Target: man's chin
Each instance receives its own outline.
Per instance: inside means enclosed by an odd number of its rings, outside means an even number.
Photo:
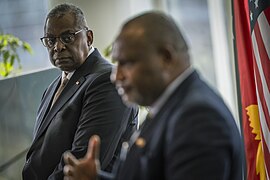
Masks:
[[[127,95],[122,95],[121,97],[124,104],[128,106],[132,106],[137,105],[137,103],[131,100],[130,101],[130,97],[129,99]]]
[[[61,67],[57,67],[62,71],[69,72],[75,71],[73,70],[72,69],[68,67],[64,67],[60,66]]]
[[[73,65],[75,64],[61,63],[63,64],[54,65],[62,71],[69,72],[71,72],[77,69],[79,66]]]

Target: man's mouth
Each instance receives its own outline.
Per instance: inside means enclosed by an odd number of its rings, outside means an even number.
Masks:
[[[125,94],[125,90],[121,87],[118,87],[117,90],[119,95],[122,96]]]
[[[69,63],[69,58],[65,57],[63,58],[56,58],[55,63],[56,65],[60,65]]]
[[[131,87],[127,86],[120,86],[122,87],[118,88],[118,91],[119,95],[125,95],[129,94],[130,90],[131,92]]]

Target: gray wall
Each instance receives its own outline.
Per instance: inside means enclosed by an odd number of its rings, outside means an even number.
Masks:
[[[35,120],[37,109],[44,91],[54,78],[58,76],[61,72],[56,69],[51,69],[43,71],[29,74],[12,78],[9,78],[4,80],[0,80],[0,149],[0,166],[5,163],[17,154],[21,152],[31,144],[33,128]],[[0,172],[0,180],[17,180],[21,179],[21,172],[25,157],[25,153],[23,157],[18,161],[2,172]]]

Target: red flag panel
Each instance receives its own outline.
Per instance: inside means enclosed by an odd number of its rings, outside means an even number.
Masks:
[[[269,153],[270,149],[270,135],[269,131],[270,127],[270,95],[269,91],[270,83],[270,27],[270,0],[233,0],[234,26],[235,47],[236,57],[238,61],[242,108],[242,117],[243,133],[245,145],[247,168],[247,180],[269,180],[270,170],[270,157]]]

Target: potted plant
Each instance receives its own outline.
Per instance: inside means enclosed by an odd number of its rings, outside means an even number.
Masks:
[[[18,68],[20,69],[22,68],[17,50],[20,48],[21,48],[31,54],[32,54],[32,49],[30,45],[26,42],[23,41],[11,34],[6,34],[0,33],[0,76],[5,77],[7,77],[14,69],[14,63],[17,62],[18,64]]]

